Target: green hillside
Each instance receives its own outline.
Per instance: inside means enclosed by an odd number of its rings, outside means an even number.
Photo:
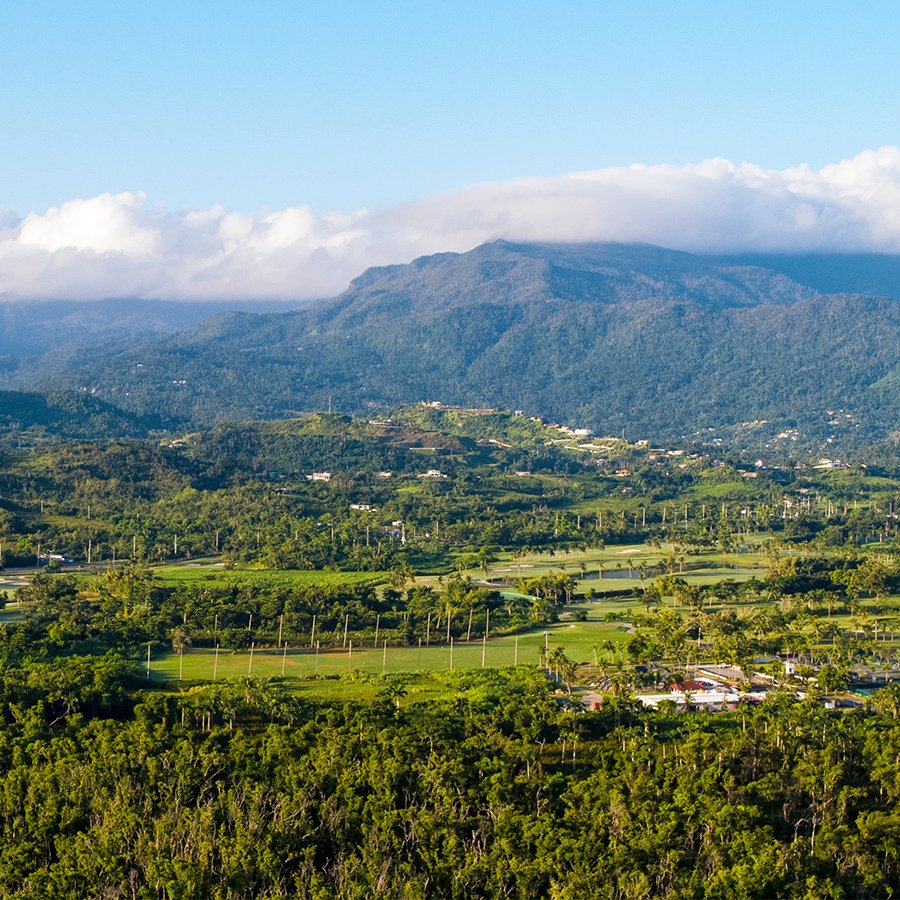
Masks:
[[[233,313],[212,318],[195,328],[113,355],[99,351],[64,376],[33,375],[52,386],[77,384],[139,414],[156,413],[202,425],[230,419],[288,417],[299,411],[330,408],[354,414],[427,398],[471,406],[502,406],[609,433],[657,439],[704,438],[761,445],[788,429],[801,445],[849,447],[887,435],[896,420],[900,401],[889,375],[897,369],[900,340],[900,305],[893,300],[857,295],[820,295],[774,271],[719,262],[653,247],[612,245],[544,246],[495,242],[463,254],[443,254],[363,273],[341,297],[286,314]]]
[[[83,392],[55,391],[47,393],[0,391],[0,427],[8,440],[12,435],[28,442],[44,438],[103,438],[144,436],[149,431],[163,427],[160,417],[152,413],[140,414],[125,411],[99,398]]]

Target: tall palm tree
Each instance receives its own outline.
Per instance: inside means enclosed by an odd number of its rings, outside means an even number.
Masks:
[[[179,655],[179,680],[183,680],[183,659],[184,653],[192,644],[191,637],[185,628],[181,627],[176,627],[171,634],[172,649]]]

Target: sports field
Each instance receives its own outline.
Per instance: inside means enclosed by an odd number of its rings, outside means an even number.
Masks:
[[[454,642],[452,647],[446,643],[417,646],[366,646],[319,648],[255,649],[252,655],[249,651],[236,652],[206,648],[193,648],[186,651],[182,659],[171,651],[150,658],[151,679],[178,679],[183,665],[183,680],[192,682],[251,675],[274,677],[305,678],[310,676],[345,675],[352,672],[379,673],[446,671],[538,664],[542,645],[564,647],[568,656],[580,662],[593,661],[595,649],[602,660],[607,651],[602,648],[608,642],[618,645],[626,640],[629,632],[626,624],[606,621],[596,604],[587,604],[588,620],[583,622],[560,622],[514,636],[493,637],[487,641]]]

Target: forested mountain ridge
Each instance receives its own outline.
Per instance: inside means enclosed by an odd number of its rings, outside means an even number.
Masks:
[[[78,348],[103,342],[139,343],[151,337],[174,333],[193,326],[212,316],[233,310],[250,309],[257,311],[283,311],[301,304],[251,301],[237,302],[148,300],[129,298],[112,298],[103,300],[0,301],[0,360],[12,365],[18,360],[65,348],[72,353]]]
[[[141,437],[153,430],[162,428],[162,421],[154,414],[142,415],[124,411],[103,400],[82,392],[64,391],[45,393],[0,391],[0,427],[7,439],[16,435],[21,438],[26,431],[26,442],[38,437],[95,439],[121,437]]]
[[[745,253],[708,257],[712,261],[723,262],[731,265],[756,266],[777,271],[795,281],[813,288],[820,293],[859,293],[900,299],[900,256],[893,254],[871,253],[839,253],[809,252],[805,253]]]
[[[759,443],[789,428],[805,445],[854,445],[887,435],[900,412],[897,372],[900,341],[900,304],[893,300],[860,295],[823,295],[772,270],[730,264],[645,245],[530,245],[498,241],[462,254],[442,254],[365,272],[340,297],[286,314],[232,313],[214,317],[187,331],[112,355],[100,351],[64,377],[130,410],[155,412],[203,425],[228,419],[288,416],[298,411],[331,407],[350,413],[428,398],[469,405],[514,408],[603,432],[663,438],[730,436],[735,425],[766,420],[753,435]],[[49,386],[61,384],[62,376],[32,374]]]

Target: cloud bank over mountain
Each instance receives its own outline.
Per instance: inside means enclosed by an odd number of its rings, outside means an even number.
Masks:
[[[777,171],[715,158],[690,166],[642,165],[480,184],[376,211],[318,214],[304,205],[253,215],[218,207],[172,211],[152,205],[141,192],[112,194],[68,201],[46,211],[21,217],[0,208],[0,299],[136,297],[175,299],[301,299],[333,295],[368,266],[406,262],[418,256],[443,251],[464,251],[488,240],[645,242],[696,252],[781,251],[900,252],[900,146],[867,151],[816,171],[804,165]]]

